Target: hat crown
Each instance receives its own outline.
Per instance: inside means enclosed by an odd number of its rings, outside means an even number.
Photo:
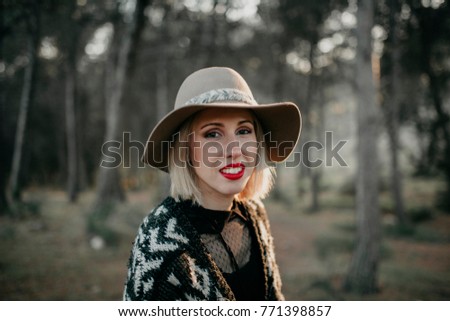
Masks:
[[[226,89],[240,92],[254,100],[253,95],[247,83],[240,74],[232,69],[224,67],[212,67],[199,70],[187,77],[180,87],[175,100],[175,109],[182,107],[197,97],[209,92]]]

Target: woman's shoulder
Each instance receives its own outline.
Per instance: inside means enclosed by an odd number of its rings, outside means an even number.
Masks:
[[[168,197],[152,209],[142,222],[138,232],[138,240],[144,240],[150,238],[150,240],[155,240],[176,243],[181,244],[188,244],[188,238],[185,232],[186,226],[186,221],[183,215],[180,215],[183,210],[181,204],[171,197]]]
[[[250,199],[242,202],[242,204],[246,207],[248,211],[256,215],[261,217],[265,217],[267,215],[265,207],[262,201],[258,199]]]
[[[178,205],[177,201],[173,198],[169,196],[170,197],[167,197],[152,209],[149,215],[153,215],[153,216],[157,217],[161,214],[171,213],[175,210],[177,209]]]
[[[151,209],[151,210],[144,220],[144,224],[158,224],[162,221],[164,221],[176,216],[180,209],[180,204],[176,200],[171,197],[167,197],[157,205]]]

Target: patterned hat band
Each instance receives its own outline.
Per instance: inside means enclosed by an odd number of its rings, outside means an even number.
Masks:
[[[257,103],[252,96],[246,93],[236,89],[228,88],[218,89],[208,91],[190,99],[183,105],[189,105],[206,104],[218,102],[223,102],[228,101],[245,103],[251,105],[256,105]]]

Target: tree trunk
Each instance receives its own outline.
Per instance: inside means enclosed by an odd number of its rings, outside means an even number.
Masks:
[[[115,91],[117,81],[115,78],[115,59],[116,49],[114,46],[118,41],[113,41],[105,68],[105,103],[106,107],[105,112],[106,125],[105,142],[115,140],[114,137],[118,136],[117,130],[119,118],[119,115],[114,115],[114,113],[118,113],[119,111],[117,103],[113,104],[114,97],[112,96]],[[117,168],[106,168],[100,166],[97,181],[97,203],[107,203],[114,200],[124,200],[124,194],[120,182],[120,174]],[[117,37],[117,30],[115,27],[114,33]]]
[[[312,196],[311,211],[316,212],[320,210],[320,185],[322,174],[322,167],[316,167],[311,169],[311,190]],[[315,126],[316,138],[317,142],[324,143],[322,138],[324,134],[324,124],[325,118],[323,93],[319,95],[317,95],[318,99],[317,106],[317,123],[316,121]],[[317,150],[317,157],[324,154]]]
[[[446,202],[446,209],[450,209],[450,203],[447,198],[450,196],[450,136],[449,121],[450,117],[442,107],[442,102],[439,85],[437,78],[432,69],[431,65],[429,65],[426,71],[427,75],[429,79],[429,84],[434,107],[437,115],[436,128],[441,130],[444,143],[444,161],[439,165],[443,167],[444,174],[446,181],[447,188],[446,195],[447,195],[443,201]]]
[[[314,51],[316,47],[317,41],[315,34],[310,37],[309,63],[310,61],[311,69],[308,79],[305,96],[306,96],[305,103],[302,113],[304,125],[302,131],[302,135],[305,143],[313,142],[314,132],[314,127],[319,125],[311,120],[312,108],[315,94],[317,90],[318,81],[315,74]],[[311,201],[309,209],[312,212],[318,211],[319,207],[319,180],[320,175],[318,172],[318,168],[313,168],[311,163],[313,150],[312,148],[308,150],[308,155],[301,155],[304,161],[302,169],[305,173],[310,185],[310,193]]]
[[[390,144],[391,166],[391,189],[392,197],[395,208],[395,213],[398,226],[405,226],[409,225],[409,221],[405,213],[403,198],[402,175],[399,165],[398,159],[399,141],[399,136],[398,132],[399,126],[399,114],[400,102],[399,95],[400,91],[398,82],[400,78],[400,51],[398,39],[398,17],[400,9],[398,0],[391,0],[390,26],[391,44],[391,58],[392,70],[389,76],[390,92],[388,98],[389,102],[385,109],[385,113],[387,129]]]
[[[432,132],[429,150],[429,158],[436,159],[436,152],[439,148],[439,131],[442,136],[443,142],[443,159],[439,159],[438,167],[442,170],[446,180],[447,188],[442,200],[446,209],[450,209],[450,201],[448,201],[450,194],[450,130],[449,125],[450,121],[450,117],[443,106],[439,79],[433,67],[433,54],[432,50],[433,46],[438,40],[438,35],[437,31],[444,26],[436,26],[435,11],[431,8],[422,8],[423,12],[419,15],[419,24],[421,31],[421,47],[423,50],[421,63],[423,72],[428,76],[430,93],[432,101],[437,117],[432,127]]]
[[[75,202],[77,198],[79,189],[79,166],[78,161],[79,159],[77,147],[78,143],[77,137],[76,110],[76,54],[78,38],[76,26],[71,26],[71,38],[69,41],[66,64],[65,103],[66,132],[67,154],[67,193],[70,202]],[[75,24],[77,22],[68,20]]]
[[[442,201],[444,201],[446,205],[446,209],[450,209],[448,198],[450,195],[450,133],[449,124],[450,116],[446,112],[442,105],[442,98],[441,98],[439,82],[435,73],[431,65],[432,61],[430,50],[430,48],[425,49],[426,53],[425,72],[429,80],[429,88],[437,118],[434,125],[435,131],[435,136],[440,129],[443,139],[444,159],[439,166],[442,167],[446,181],[447,188],[446,195]]]
[[[311,68],[311,72],[308,78],[307,83],[305,87],[305,101],[304,105],[302,109],[302,119],[303,123],[301,137],[302,135],[302,141],[303,143],[301,152],[302,161],[299,173],[299,180],[306,179],[309,183],[310,189],[311,189],[313,183],[312,176],[312,171],[310,157],[310,150],[306,154],[306,149],[303,148],[306,144],[310,145],[311,139],[312,131],[310,119],[310,112],[312,100],[313,90],[315,79],[313,75],[312,65]],[[314,191],[310,190],[311,199],[311,201],[314,196],[313,192]],[[310,58],[312,58],[312,45],[311,43]],[[312,207],[310,202],[309,207],[310,211]]]
[[[75,69],[72,61],[67,62],[66,75],[66,84],[65,82],[66,90],[65,102],[66,118],[66,131],[67,153],[67,167],[68,171],[67,182],[67,191],[70,202],[75,202],[77,197],[78,190],[77,175],[77,162],[78,158],[77,153],[77,139],[76,126],[75,103]]]
[[[377,276],[379,260],[380,226],[380,215],[378,193],[377,135],[378,115],[376,93],[371,65],[371,29],[373,25],[374,11],[374,5],[373,0],[360,0],[358,4],[358,11],[357,16],[358,26],[356,31],[358,44],[356,63],[358,77],[357,88],[358,109],[357,113],[358,135],[359,139],[358,146],[358,169],[356,183],[356,191],[357,243],[344,285],[344,290],[366,294],[377,292]]]
[[[168,96],[168,76],[167,51],[164,44],[162,46],[162,54],[160,55],[159,62],[157,68],[156,80],[157,86],[156,97],[157,113],[157,117],[158,121],[160,120],[167,114],[169,105]],[[159,173],[159,178],[160,178],[158,194],[161,199],[165,198],[170,192],[170,177],[165,173]]]
[[[0,216],[7,212],[8,205],[6,195],[6,190],[8,178],[6,173],[8,172],[9,154],[5,152],[0,153]],[[4,79],[0,81],[0,146],[2,146],[5,150],[7,145],[6,134],[6,99],[4,81]],[[0,49],[0,59],[4,60],[3,53]]]
[[[21,96],[18,119],[17,123],[14,148],[11,169],[6,194],[9,208],[13,207],[15,203],[21,201],[21,193],[20,178],[22,159],[23,146],[25,141],[28,112],[33,98],[35,83],[37,64],[37,50],[39,42],[39,29],[38,8],[33,5],[33,14],[27,19],[28,35],[27,43],[28,49],[28,63],[25,69],[24,80]]]
[[[274,82],[273,86],[274,90],[273,95],[276,101],[283,101],[283,92],[285,73],[285,66],[280,57],[279,56],[279,51],[273,52],[275,63],[275,71]],[[277,170],[276,183],[271,193],[272,198],[278,201],[282,201],[291,206],[291,201],[286,197],[284,187],[285,176],[283,175],[283,171],[287,169],[283,166],[278,166]]]
[[[106,125],[105,142],[116,141],[120,141],[121,118],[122,120],[121,105],[122,99],[125,86],[125,82],[132,52],[132,48],[137,45],[139,37],[135,34],[141,32],[141,27],[140,19],[142,19],[147,0],[137,0],[131,19],[127,22],[125,31],[120,42],[116,67],[111,71],[112,75],[111,83],[108,87],[107,92]],[[97,203],[100,204],[118,200],[122,202],[125,198],[125,194],[121,185],[119,168],[110,168],[100,167],[97,184]],[[119,33],[115,29],[115,38]]]

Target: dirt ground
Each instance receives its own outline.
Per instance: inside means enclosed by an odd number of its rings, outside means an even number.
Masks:
[[[0,300],[121,300],[126,271],[126,264],[137,227],[146,213],[156,204],[147,191],[129,193],[127,202],[119,205],[106,222],[115,233],[113,245],[103,245],[102,240],[87,233],[86,220],[93,197],[92,192],[83,193],[76,204],[67,203],[65,194],[60,191],[39,189],[27,191],[26,199],[39,205],[38,214],[30,214],[20,218],[0,217]],[[379,273],[380,291],[375,295],[363,296],[344,293],[340,288],[349,264],[354,242],[354,211],[350,208],[340,208],[332,204],[317,213],[305,213],[301,207],[290,207],[274,201],[267,201],[266,205],[271,221],[271,226],[275,241],[276,253],[282,277],[284,293],[287,300],[450,300],[450,215],[441,213],[415,227],[414,232],[405,236],[384,232]],[[383,215],[383,225],[388,232],[393,220],[388,215]]]

